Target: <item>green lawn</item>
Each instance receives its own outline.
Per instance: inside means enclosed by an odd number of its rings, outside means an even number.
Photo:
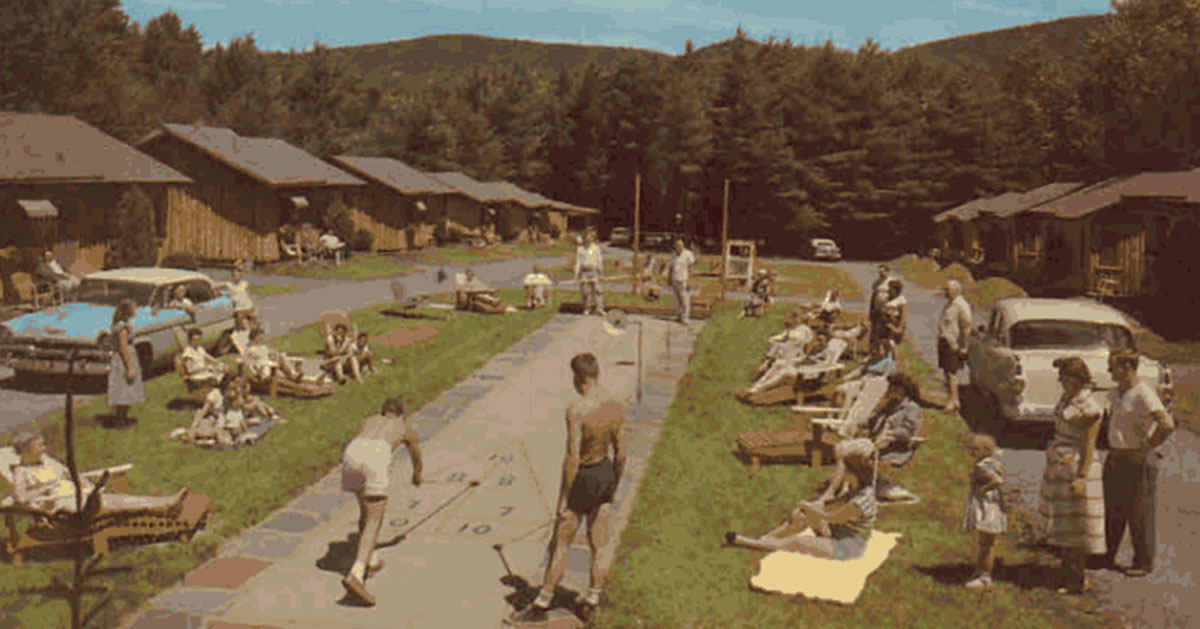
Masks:
[[[787,309],[777,309],[765,318],[737,320],[738,307],[726,304],[706,323],[641,483],[633,512],[618,547],[609,589],[611,603],[600,611],[597,627],[980,627],[1111,627],[1111,620],[1096,617],[1097,600],[1087,597],[1077,604],[1042,586],[1028,585],[1045,559],[1015,546],[1022,518],[1014,514],[1016,522],[997,550],[1005,571],[1022,585],[1004,580],[986,592],[970,591],[958,584],[968,576],[974,540],[960,531],[961,507],[971,465],[957,444],[967,431],[962,421],[939,411],[926,411],[930,439],[913,461],[893,476],[922,497],[920,505],[883,507],[876,528],[904,534],[886,562],[869,579],[856,604],[849,606],[749,591],[748,584],[765,553],[722,546],[727,529],[759,534],[773,527],[798,499],[807,499],[828,470],[812,470],[805,466],[766,466],[752,479],[746,466],[731,454],[737,433],[747,430],[791,426],[792,418],[786,407],[756,408],[740,404],[732,394],[760,358],[766,338],[780,330]],[[931,368],[909,347],[902,347],[899,362],[938,400],[942,395]]]
[[[974,309],[986,308],[999,298],[1025,296],[1025,291],[1018,285],[1006,278],[998,277],[991,277],[978,282],[973,279],[970,273],[963,265],[955,263],[939,270],[932,260],[909,254],[893,261],[893,269],[907,281],[921,287],[939,290],[943,289],[947,280],[956,279],[964,286],[964,295]]]
[[[419,269],[391,255],[380,253],[356,253],[340,265],[324,262],[302,265],[294,262],[278,263],[265,267],[264,271],[268,273],[325,279],[333,279],[362,280],[384,278],[410,273]]]
[[[118,587],[112,609],[101,619],[100,626],[116,626],[120,617],[134,611],[154,595],[178,581],[188,570],[214,555],[221,544],[282,506],[337,465],[344,442],[354,434],[362,417],[377,410],[383,399],[396,394],[403,395],[413,413],[552,316],[555,307],[496,316],[455,313],[446,321],[397,319],[380,314],[389,304],[354,311],[353,318],[362,331],[375,335],[406,325],[424,324],[440,328],[442,333],[424,343],[406,348],[375,347],[379,357],[395,360],[361,385],[351,383],[332,396],[318,400],[266,399],[291,422],[274,430],[262,444],[236,451],[210,451],[162,440],[168,429],[190,424],[190,412],[166,410],[165,403],[185,392],[179,378],[169,374],[147,382],[148,401],[132,410],[140,424],[131,430],[107,430],[96,427],[91,418],[105,410],[102,397],[78,406],[77,456],[83,470],[132,461],[130,479],[134,492],[168,494],[183,486],[213,495],[215,508],[208,530],[190,543],[162,544],[115,552],[113,560],[134,565],[133,573],[111,578]],[[17,595],[16,587],[47,584],[54,575],[70,575],[70,561],[31,561],[23,569],[0,569],[0,606],[20,627],[67,627],[67,605],[61,600]],[[274,342],[284,350],[312,356],[321,345],[316,324]],[[43,426],[54,454],[62,461],[62,417],[52,417]],[[510,304],[521,303],[521,291],[501,290],[500,297]]]
[[[265,285],[254,285],[249,287],[249,294],[259,297],[282,294],[298,291],[300,287],[295,284],[267,284]]]
[[[416,263],[454,265],[467,265],[482,262],[509,260],[523,258],[565,255],[573,251],[575,247],[563,242],[555,242],[535,244],[527,243],[504,243],[483,247],[476,247],[466,244],[458,244],[434,248],[429,248],[397,255],[403,260]]]
[[[781,296],[804,296],[814,298],[822,298],[828,289],[837,289],[842,302],[863,301],[863,290],[850,272],[838,267],[800,263],[765,263],[764,268],[779,273],[776,282]]]

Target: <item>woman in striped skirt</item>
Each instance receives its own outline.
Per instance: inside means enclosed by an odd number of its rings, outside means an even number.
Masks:
[[[1095,450],[1103,409],[1100,400],[1094,396],[1090,371],[1081,358],[1071,357],[1056,359],[1053,364],[1058,371],[1063,394],[1055,409],[1055,432],[1046,452],[1046,464],[1041,491],[1041,513],[1048,543],[1064,551],[1063,562],[1066,584],[1059,592],[1079,593],[1091,589],[1084,573],[1087,554],[1105,552],[1104,514],[1101,464]]]

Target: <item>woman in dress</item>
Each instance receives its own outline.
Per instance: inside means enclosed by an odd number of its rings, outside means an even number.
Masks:
[[[1060,593],[1079,593],[1091,589],[1084,572],[1087,554],[1105,552],[1104,513],[1101,464],[1095,450],[1103,407],[1091,388],[1092,378],[1087,365],[1078,356],[1056,359],[1053,364],[1058,371],[1063,394],[1055,409],[1055,432],[1047,449],[1040,508],[1048,543],[1063,550],[1065,584]]]
[[[132,342],[132,327],[130,323],[138,310],[132,299],[123,299],[114,312],[111,329],[113,349],[107,386],[107,404],[116,411],[115,421],[118,425],[132,423],[137,420],[128,416],[129,406],[140,403],[146,400],[141,366]]]

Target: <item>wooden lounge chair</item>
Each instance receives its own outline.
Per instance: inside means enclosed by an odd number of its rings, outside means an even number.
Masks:
[[[497,300],[494,304],[491,300],[479,298],[480,294],[495,297],[497,290],[483,285],[476,278],[468,282],[465,273],[457,273],[455,277],[456,281],[456,294],[455,305],[456,309],[470,311],[485,314],[504,314],[507,310],[506,306]]]
[[[31,273],[23,272],[13,272],[10,277],[17,297],[20,302],[35,310],[40,309],[55,302],[55,291],[53,285],[36,283]]]
[[[887,391],[887,378],[878,376],[870,376],[843,384],[844,404],[837,406],[794,406],[795,418],[792,428],[743,432],[737,436],[737,454],[747,459],[752,464],[752,474],[765,462],[790,462],[807,459],[814,468],[822,465],[825,460],[832,460],[832,448],[838,441],[851,432],[853,426],[866,420]]]
[[[738,390],[735,394],[742,402],[757,406],[765,406],[785,403],[796,399],[795,388],[806,383],[817,383],[839,380],[850,365],[839,362],[849,345],[847,340],[839,338],[832,338],[828,342],[820,362],[810,365],[800,365],[793,367],[775,383],[770,386],[754,391],[749,386]]]
[[[13,566],[21,567],[26,552],[66,548],[87,543],[94,555],[103,557],[109,554],[111,541],[131,539],[141,543],[172,539],[187,541],[206,524],[211,511],[212,499],[204,493],[188,492],[184,497],[182,507],[174,513],[155,510],[116,512],[101,512],[89,521],[81,522],[73,515],[51,514],[16,504],[10,495],[0,502],[0,512],[4,517],[6,534],[0,545]],[[83,472],[81,476],[91,479],[108,474],[108,484],[100,490],[128,491],[127,472],[133,464],[125,464],[114,467]],[[14,467],[20,460],[12,446],[0,447],[0,477],[12,488]],[[24,530],[17,525],[20,518],[32,518],[32,523]]]

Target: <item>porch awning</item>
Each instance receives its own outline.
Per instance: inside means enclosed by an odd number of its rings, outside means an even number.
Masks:
[[[293,206],[297,209],[303,209],[309,207],[309,202],[306,197],[301,195],[291,196],[290,200]]]
[[[18,204],[30,219],[57,218],[59,214],[57,208],[48,200],[41,199],[39,200],[17,200]]]

